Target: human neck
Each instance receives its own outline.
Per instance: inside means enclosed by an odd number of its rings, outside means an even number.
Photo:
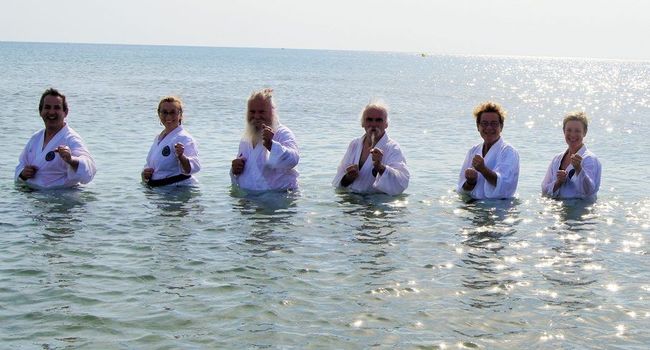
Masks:
[[[575,154],[582,148],[584,144],[582,143],[576,146],[569,146],[569,151],[571,154]]]
[[[65,125],[65,124],[62,126],[46,126],[45,131],[46,138],[47,137],[51,137],[58,133]]]

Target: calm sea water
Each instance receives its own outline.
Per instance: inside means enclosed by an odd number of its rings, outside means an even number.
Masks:
[[[435,56],[410,54],[259,49],[0,43],[2,148],[0,170],[0,335],[3,348],[169,349],[238,348],[351,349],[378,348],[413,349],[585,349],[646,349],[650,343],[650,273],[649,269],[650,193],[647,188],[650,141],[650,62],[556,59]],[[242,198],[230,193],[228,171],[242,129],[246,98],[254,88],[275,87],[281,121],[294,130],[301,147],[301,193],[289,196],[274,194]],[[14,187],[13,172],[19,153],[31,134],[43,126],[36,109],[41,92],[51,85],[69,95],[69,122],[85,139],[100,169],[93,183],[80,190],[27,193]],[[389,134],[402,144],[413,176],[406,194],[397,198],[336,194],[329,184],[350,139],[361,134],[358,112],[371,97],[382,97],[391,107]],[[463,203],[452,190],[466,150],[480,140],[471,116],[473,106],[489,98],[501,102],[510,111],[502,136],[520,150],[521,170],[517,200]],[[200,186],[192,190],[149,190],[138,181],[153,136],[161,130],[154,111],[161,95],[179,94],[186,104],[184,123],[198,141],[204,167],[199,176]],[[564,112],[584,108],[592,118],[586,142],[603,163],[603,183],[596,204],[540,198],[540,182],[553,155],[565,148],[560,126]]]

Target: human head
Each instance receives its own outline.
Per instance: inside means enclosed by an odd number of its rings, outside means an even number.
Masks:
[[[360,119],[362,128],[365,130],[367,135],[374,134],[375,140],[376,141],[384,135],[385,131],[388,127],[388,107],[386,103],[380,100],[373,100],[366,105],[361,113]]]
[[[481,137],[488,146],[493,144],[499,140],[501,132],[503,128],[506,112],[500,105],[494,102],[488,101],[476,106],[473,111],[473,114],[476,120],[477,129],[479,132]]]
[[[262,124],[269,126],[275,131],[279,125],[279,119],[276,110],[276,106],[273,97],[273,89],[269,88],[264,88],[264,89],[253,91],[247,101],[247,110],[245,119],[247,134],[251,136],[257,135],[261,129]]]
[[[476,120],[477,128],[481,121],[481,117],[483,113],[490,113],[490,112],[498,114],[501,129],[503,129],[504,123],[505,118],[507,113],[500,104],[491,101],[487,101],[480,104],[474,108],[473,113]]]
[[[585,112],[581,111],[574,111],[566,114],[563,120],[563,130],[565,130],[566,126],[569,121],[577,121],[581,123],[584,127],[584,132],[583,136],[587,135],[588,125],[588,120],[587,115]]]
[[[39,115],[42,111],[45,97],[47,96],[51,96],[60,97],[63,103],[63,111],[67,116],[68,110],[68,106],[66,98],[66,96],[54,88],[47,88],[43,93],[40,99],[39,106]]]
[[[169,121],[172,123],[174,128],[182,123],[183,115],[183,102],[179,97],[175,96],[164,96],[159,102],[157,109],[157,113],[159,117],[162,124],[167,128],[167,124],[166,120],[168,116],[173,119]]]
[[[382,100],[378,99],[376,100],[372,100],[365,106],[360,115],[360,121],[362,128],[364,125],[365,117],[368,111],[371,110],[375,110],[382,111],[385,118],[385,122],[388,123],[389,119],[388,120],[389,109],[388,105]]]
[[[182,117],[183,112],[183,103],[181,99],[179,97],[175,96],[166,96],[160,99],[157,109],[157,113],[160,114],[161,110],[161,107],[165,102],[172,103],[177,107],[179,111],[179,116],[180,114]]]

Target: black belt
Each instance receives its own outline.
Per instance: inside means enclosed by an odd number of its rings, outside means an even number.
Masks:
[[[151,179],[146,183],[150,186],[153,187],[157,187],[164,186],[176,183],[190,178],[192,176],[183,174],[178,174],[180,175],[177,175],[161,179],[153,180],[155,179]]]

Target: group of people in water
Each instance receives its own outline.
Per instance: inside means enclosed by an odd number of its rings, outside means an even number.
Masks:
[[[245,128],[236,157],[231,163],[230,175],[233,186],[249,191],[289,191],[298,189],[298,173],[296,169],[300,157],[297,142],[291,130],[279,122],[272,88],[253,91],[248,100]],[[39,189],[72,187],[90,182],[96,173],[95,163],[79,134],[69,127],[66,121],[68,106],[65,95],[51,87],[42,94],[39,104],[39,112],[45,127],[32,136],[20,156],[15,172],[15,181]],[[405,158],[398,143],[389,137],[386,131],[389,123],[388,108],[383,102],[371,102],[362,110],[360,122],[365,134],[350,142],[332,183],[334,187],[357,193],[382,193],[395,196],[402,193],[408,188],[410,173]],[[513,197],[517,188],[519,172],[519,153],[501,135],[507,113],[498,103],[486,102],[477,106],[473,112],[478,131],[483,141],[468,150],[459,175],[457,193],[476,199],[505,199]],[[194,175],[200,171],[201,166],[196,143],[191,135],[183,126],[183,103],[178,97],[168,96],[160,100],[157,111],[160,122],[164,128],[154,139],[141,174],[143,182],[152,187],[196,185],[197,181]],[[553,158],[541,185],[543,195],[555,198],[571,198],[594,199],[600,187],[601,165],[596,156],[586,148],[583,141],[588,129],[588,120],[585,112],[573,112],[566,115],[563,121],[563,132],[568,148]]]

